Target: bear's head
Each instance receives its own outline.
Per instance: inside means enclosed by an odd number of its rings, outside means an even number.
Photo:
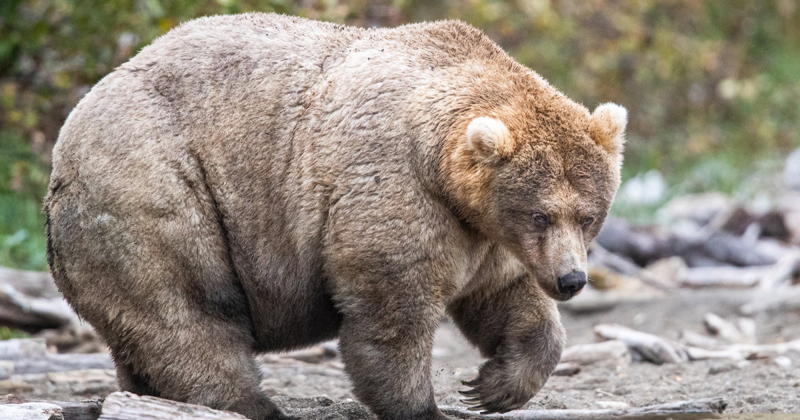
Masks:
[[[625,108],[611,103],[600,105],[591,114],[587,109],[560,96],[556,107],[538,106],[520,114],[519,107],[490,111],[485,115],[470,115],[464,122],[466,129],[454,140],[457,144],[450,152],[448,171],[452,180],[450,192],[461,215],[483,235],[496,241],[509,250],[528,270],[547,294],[557,300],[567,300],[579,293],[587,280],[587,246],[600,230],[619,186],[627,113]]]

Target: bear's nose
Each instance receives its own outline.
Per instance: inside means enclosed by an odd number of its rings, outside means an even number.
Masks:
[[[567,294],[573,296],[579,292],[585,285],[587,283],[586,274],[580,271],[573,271],[573,272],[558,278],[558,288],[560,293]]]

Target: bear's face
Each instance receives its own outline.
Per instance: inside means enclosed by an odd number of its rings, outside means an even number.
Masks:
[[[467,144],[474,157],[483,161],[472,169],[491,172],[492,176],[485,177],[479,210],[482,229],[508,248],[527,267],[547,294],[557,300],[567,300],[579,293],[587,278],[587,248],[602,226],[620,182],[621,154],[627,115],[624,108],[611,104],[600,105],[584,124],[571,125],[569,129],[549,131],[558,138],[532,140],[520,135],[512,135],[504,123],[498,119],[483,117],[474,119],[467,128]]]

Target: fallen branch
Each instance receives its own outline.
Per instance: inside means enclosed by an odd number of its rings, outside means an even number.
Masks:
[[[678,420],[717,419],[728,405],[723,398],[711,398],[677,402],[643,407],[635,407],[620,409],[605,409],[593,410],[583,409],[561,410],[520,410],[498,415],[492,415],[487,417],[500,420],[634,420],[660,420],[673,419]],[[461,407],[442,407],[442,412],[460,419],[476,419],[483,418]]]
[[[620,360],[627,364],[631,359],[631,355],[626,344],[618,340],[613,340],[597,343],[571,346],[563,351],[561,359],[561,363],[574,363],[578,365],[587,365],[601,361],[610,360]]]
[[[712,337],[698,333],[688,330],[684,330],[681,334],[681,342],[688,346],[696,347],[706,349],[716,349],[725,345],[722,342]]]
[[[767,290],[771,290],[785,283],[790,283],[795,274],[800,270],[800,251],[793,251],[782,257],[777,263],[773,265],[768,273],[761,279],[760,288]]]
[[[644,359],[656,364],[671,363],[680,363],[688,360],[688,356],[683,346],[660,337],[650,334],[638,331],[616,324],[601,324],[594,327],[595,333],[600,337],[606,340],[619,340],[625,343],[631,352],[642,357]]]
[[[730,322],[712,313],[708,313],[704,317],[703,323],[709,333],[729,342],[735,344],[756,344],[755,329],[755,325],[753,320],[748,318],[739,319],[737,323]]]
[[[727,349],[711,350],[702,348],[687,346],[685,349],[690,360],[693,361],[715,359],[744,360],[748,358],[743,352],[732,349]]]

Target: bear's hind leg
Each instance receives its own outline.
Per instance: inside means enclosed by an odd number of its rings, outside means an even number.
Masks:
[[[115,358],[118,367],[120,387],[124,390],[236,412],[254,420],[269,420],[286,418],[267,397],[259,390],[260,370],[254,359],[249,341],[243,336],[246,332],[213,316],[189,309],[185,305],[177,304],[170,317],[175,323],[163,324],[133,311],[127,311],[127,320],[143,319],[127,330],[129,335],[118,334],[109,343],[112,349],[125,350],[124,356]]]
[[[116,363],[117,382],[121,390],[130,392],[139,395],[145,395],[157,397],[160,396],[156,390],[150,385],[148,378],[135,372],[132,366],[119,362]]]
[[[192,207],[177,213],[165,213],[141,203],[136,207],[113,206],[107,202],[86,207],[72,197],[62,197],[51,211],[52,261],[54,277],[60,289],[79,315],[92,324],[111,349],[123,389],[164,398],[238,412],[254,420],[281,419],[286,418],[259,389],[260,371],[254,359],[254,337],[248,302],[232,267],[220,224],[210,217],[198,216]],[[197,211],[200,215],[211,213],[207,207],[199,207]]]

